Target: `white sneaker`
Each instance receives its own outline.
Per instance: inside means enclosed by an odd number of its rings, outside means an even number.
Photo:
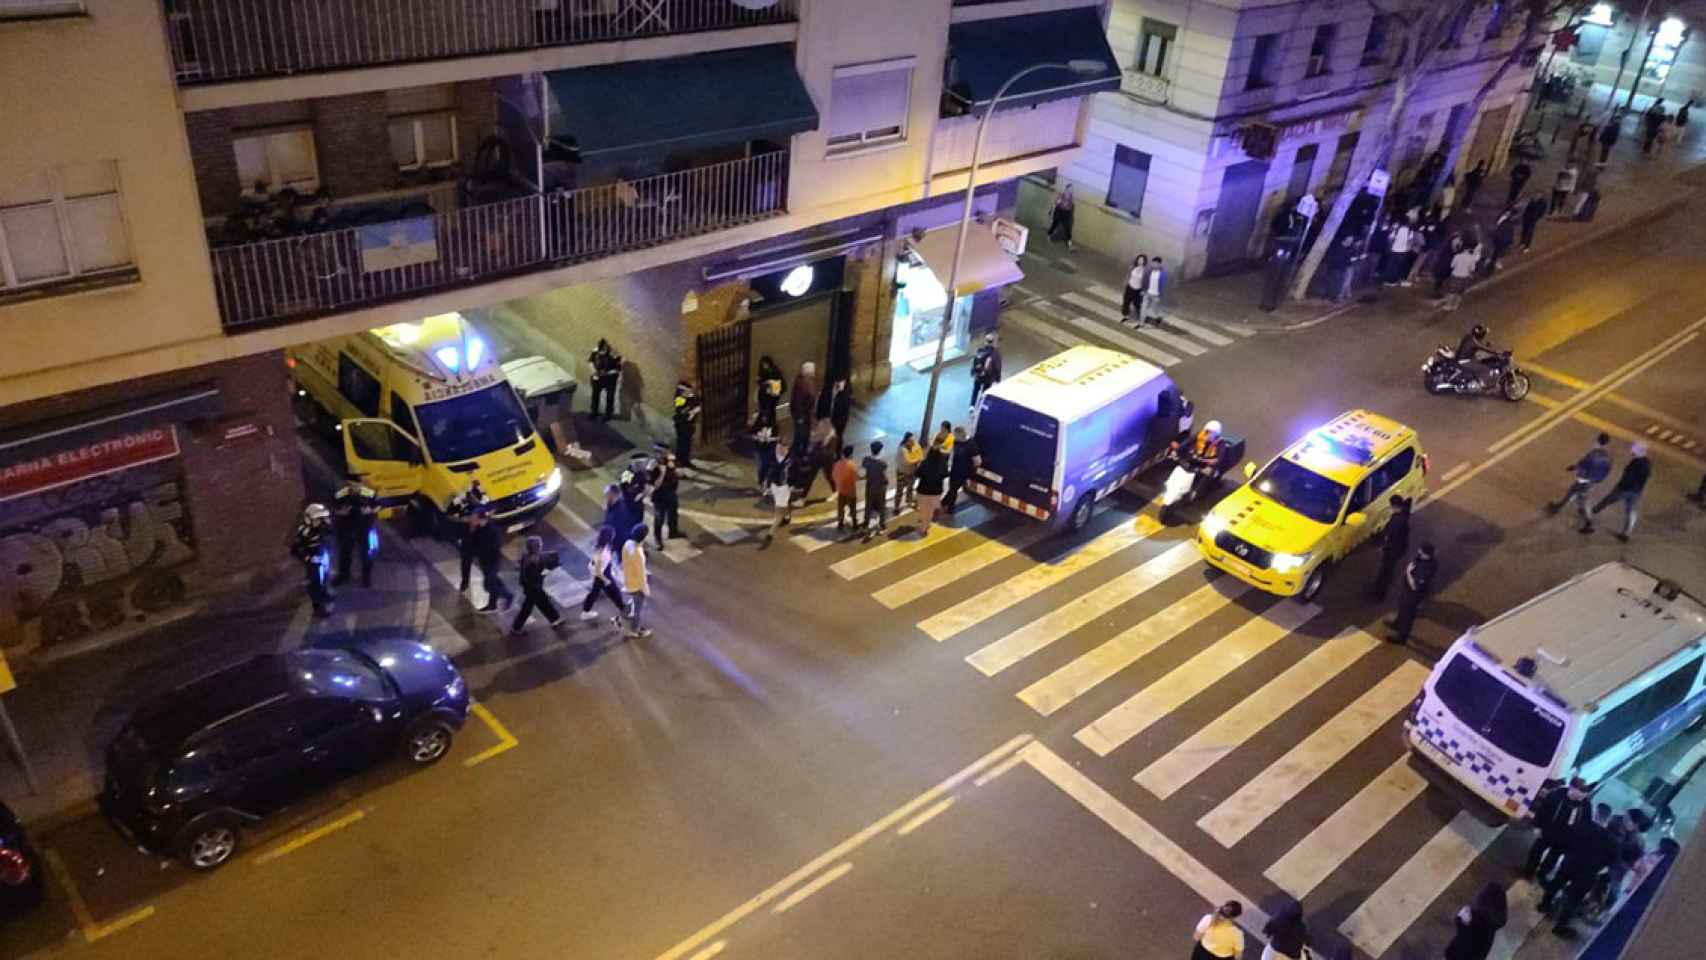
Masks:
[[[598,620],[600,616],[597,612],[590,610],[580,613],[580,620],[584,622],[590,622]]]

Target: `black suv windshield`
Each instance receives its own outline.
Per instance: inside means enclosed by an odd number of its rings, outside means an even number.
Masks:
[[[1348,488],[1284,458],[1272,462],[1252,482],[1254,489],[1271,500],[1317,523],[1328,524],[1334,523],[1348,492]]]
[[[434,462],[445,463],[469,460],[525,440],[532,432],[532,425],[508,383],[500,383],[472,393],[416,407],[415,412],[427,448]]]
[[[1529,699],[1461,652],[1446,667],[1435,682],[1435,695],[1463,723],[1506,754],[1523,763],[1543,767],[1549,765],[1561,739],[1565,721]]]

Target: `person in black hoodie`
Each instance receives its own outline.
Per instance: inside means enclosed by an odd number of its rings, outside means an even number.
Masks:
[[[981,457],[975,440],[966,436],[964,428],[955,428],[953,432],[954,443],[950,458],[950,465],[946,491],[941,508],[950,515],[956,511],[960,492],[981,463]]]
[[[1593,507],[1580,530],[1584,534],[1593,532],[1594,527],[1592,518],[1612,503],[1621,503],[1625,510],[1623,528],[1616,536],[1622,541],[1627,542],[1636,522],[1639,503],[1646,484],[1650,478],[1651,468],[1645,443],[1635,442],[1631,447],[1632,458],[1625,466],[1616,486]]]
[[[1289,900],[1275,912],[1263,928],[1262,935],[1268,940],[1267,949],[1263,954],[1264,960],[1270,956],[1287,960],[1302,960],[1308,937],[1301,906],[1296,900]]]
[[[483,585],[488,597],[484,606],[478,608],[481,613],[508,608],[514,596],[504,583],[499,571],[502,563],[503,530],[492,523],[490,509],[480,509],[470,517],[470,522],[465,535],[468,539],[466,547],[481,572]]]
[[[927,535],[942,500],[948,469],[948,456],[938,442],[933,444],[917,470],[915,490],[916,507],[910,524],[904,525],[897,522],[895,529],[891,536],[898,536],[908,529],[914,529],[922,536]]]
[[[1375,580],[1371,588],[1371,596],[1377,600],[1384,600],[1392,578],[1408,549],[1410,530],[1411,500],[1394,494],[1388,499],[1392,510],[1391,516],[1381,534],[1381,560]]]
[[[542,537],[528,536],[523,555],[519,563],[519,582],[522,593],[522,600],[511,628],[511,633],[520,634],[534,609],[538,609],[554,629],[562,624],[562,617],[551,598],[544,588],[544,578],[549,571],[557,568],[559,560],[556,554],[544,553]]]
[[[667,525],[669,539],[679,539],[684,537],[679,528],[679,470],[675,454],[665,454],[653,470],[651,499],[656,516],[654,526],[657,547],[660,552],[664,549],[665,529]]]
[[[1567,786],[1559,781],[1547,781],[1530,809],[1530,818],[1538,833],[1530,848],[1523,871],[1525,876],[1545,881],[1557,865],[1578,822],[1586,813],[1589,793],[1587,783],[1577,776]]]
[[[852,395],[845,378],[839,378],[832,381],[820,394],[817,402],[816,415],[819,420],[827,419],[832,427],[834,435],[831,445],[833,450],[844,444],[847,427],[850,420]]]
[[[1456,916],[1456,933],[1444,951],[1444,960],[1486,960],[1490,953],[1497,933],[1508,922],[1508,910],[1505,890],[1498,882],[1488,882],[1470,904],[1462,908]]]
[[[755,423],[755,427],[767,427],[774,431],[778,428],[777,416],[778,406],[786,388],[786,382],[780,367],[771,356],[765,355],[760,358],[757,376],[757,417]]]

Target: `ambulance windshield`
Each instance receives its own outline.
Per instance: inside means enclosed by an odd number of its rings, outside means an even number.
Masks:
[[[426,446],[434,462],[451,463],[473,459],[526,440],[532,433],[532,425],[508,382],[501,383],[467,394],[419,406],[415,410]]]

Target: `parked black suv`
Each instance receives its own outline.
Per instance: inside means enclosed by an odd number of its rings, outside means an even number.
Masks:
[[[38,904],[42,899],[44,891],[43,865],[13,813],[5,804],[0,803],[0,919],[14,916]]]
[[[195,869],[209,870],[224,864],[237,851],[242,827],[397,749],[412,763],[423,766],[436,762],[449,750],[454,734],[465,722],[469,701],[464,680],[446,657],[412,640],[364,640],[344,649],[311,649],[258,657],[184,685],[138,709],[107,751],[107,777],[100,807],[122,832],[147,849],[178,856]]]

